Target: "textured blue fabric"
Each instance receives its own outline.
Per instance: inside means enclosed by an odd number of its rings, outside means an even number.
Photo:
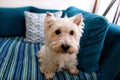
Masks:
[[[61,10],[49,9],[42,9],[34,7],[31,7],[31,11],[30,9],[31,12],[40,13],[53,12],[51,13],[61,11],[63,12],[62,18],[63,16],[64,18],[64,14],[65,10]]]
[[[9,37],[12,36],[21,36],[25,35],[25,24],[24,11],[29,11],[30,9],[30,7],[22,7],[20,8],[0,8],[0,37],[9,36]]]
[[[99,58],[103,47],[105,37],[107,30],[107,20],[103,17],[96,15],[86,12],[74,7],[71,7],[67,9],[65,15],[67,15],[69,17],[73,16],[77,14],[81,13],[83,14],[85,26],[83,35],[80,42],[80,48],[78,56],[78,68],[83,71],[88,72],[90,72],[98,70],[99,66],[98,65]]]
[[[101,73],[101,80],[114,80],[115,77],[120,68],[120,26],[118,26],[114,24],[109,23],[108,30],[105,40],[104,46],[102,52],[99,63],[100,64],[100,68],[99,72]]]
[[[39,64],[38,59],[36,55],[37,51],[40,49],[42,44],[38,43],[33,44],[31,43],[27,43],[23,41],[23,37],[12,37],[14,38],[10,37],[12,38],[0,38],[0,80],[46,80],[43,74],[40,72],[39,68]],[[100,75],[94,72],[89,73],[81,72],[77,75],[75,75],[71,74],[64,70],[60,72],[57,72],[53,79],[54,80],[98,80],[100,79]]]
[[[40,13],[53,12],[61,11],[59,10],[45,9],[40,9],[33,7],[29,6],[27,7],[13,8],[0,8],[0,37],[4,37],[19,36],[25,36],[25,30],[26,30],[25,26],[25,22],[24,11],[30,11],[36,13]],[[64,10],[62,10],[63,12],[64,15]]]

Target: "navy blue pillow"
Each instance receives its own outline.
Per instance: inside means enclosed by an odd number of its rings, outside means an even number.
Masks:
[[[63,13],[62,17],[64,17],[65,10],[61,10],[49,9],[42,9],[34,7],[33,8],[32,6],[30,11],[36,13],[41,13],[52,12],[52,13],[55,12],[62,11]]]
[[[25,34],[25,24],[24,11],[30,11],[30,7],[22,7],[20,8],[0,8],[0,37],[4,37],[17,36],[24,36]]]
[[[83,14],[85,26],[83,35],[80,42],[80,48],[78,56],[78,68],[83,71],[88,72],[92,72],[98,70],[99,66],[98,62],[100,57],[104,42],[105,37],[107,30],[107,20],[103,17],[90,13],[87,12],[74,7],[70,7],[66,10],[65,14],[69,17],[73,16],[77,14],[81,13]]]

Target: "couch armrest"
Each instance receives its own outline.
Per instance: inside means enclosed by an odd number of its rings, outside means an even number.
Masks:
[[[118,26],[114,24],[112,24],[110,23],[108,27],[108,31],[106,36],[103,49],[100,59],[100,69],[101,77],[102,79],[100,80],[114,80],[114,76],[115,77],[117,73],[119,68],[120,68],[120,26]]]

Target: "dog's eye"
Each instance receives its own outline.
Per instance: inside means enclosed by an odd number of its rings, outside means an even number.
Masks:
[[[70,35],[73,35],[74,33],[74,31],[72,29],[70,32]]]
[[[62,32],[60,30],[56,30],[55,33],[56,34],[58,35]]]

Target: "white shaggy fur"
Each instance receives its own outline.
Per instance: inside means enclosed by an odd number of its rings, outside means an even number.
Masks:
[[[48,80],[54,77],[56,71],[62,71],[60,70],[65,69],[69,72],[73,74],[76,74],[80,71],[76,68],[77,62],[77,55],[79,47],[79,42],[82,35],[83,29],[82,31],[83,25],[82,27],[83,19],[82,14],[80,14],[70,18],[55,18],[53,14],[47,12],[44,24],[44,29],[45,43],[40,50],[37,55],[38,55],[39,60],[40,64],[40,70],[45,76],[47,80]]]

